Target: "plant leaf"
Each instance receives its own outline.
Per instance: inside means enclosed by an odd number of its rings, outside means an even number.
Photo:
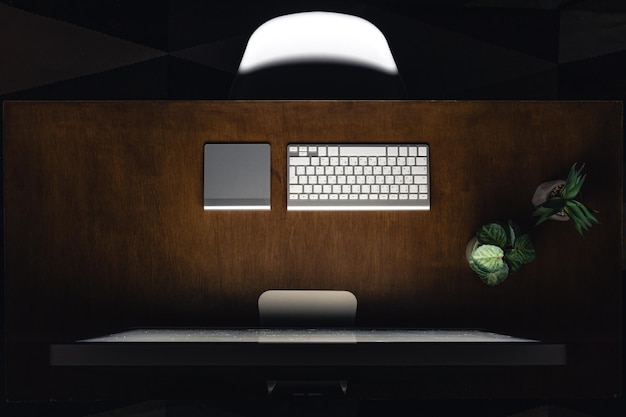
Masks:
[[[597,219],[586,206],[581,203],[579,203],[579,207],[583,212],[586,218],[590,221],[595,223],[598,224],[599,222]]]
[[[506,254],[505,252],[505,262],[508,266],[511,274],[515,273],[519,271],[523,265],[522,263],[515,259],[514,258],[510,258],[509,253],[508,251]]]
[[[522,265],[532,262],[535,258],[535,251],[529,235],[522,235],[517,238],[512,249],[505,252],[504,260],[509,266],[512,273],[518,271]]]
[[[484,283],[488,285],[496,285],[502,282],[508,276],[509,270],[509,266],[503,261],[504,253],[500,247],[493,245],[482,245],[475,249],[470,256],[469,262],[470,266],[477,274]]]
[[[583,233],[583,229],[587,231],[591,224],[584,216],[582,212],[579,207],[573,204],[569,204],[565,207],[565,211],[573,222],[576,229],[582,236]]]
[[[564,186],[562,190],[561,194],[564,198],[569,199],[575,198],[579,193],[585,181],[586,175],[581,175],[584,168],[584,164],[582,164],[580,168],[576,168],[577,163],[574,163],[570,170]]]
[[[503,267],[495,271],[483,274],[478,274],[480,278],[484,283],[488,285],[493,286],[497,285],[501,283],[507,278],[509,273],[509,269],[507,265],[503,263]]]
[[[533,214],[535,216],[541,216],[538,220],[535,225],[536,226],[546,221],[549,217],[555,213],[552,209],[548,209],[540,206],[541,207],[537,207],[537,208]]]
[[[500,247],[493,245],[482,245],[477,248],[471,253],[469,261],[470,267],[478,273],[482,272],[487,273],[496,271],[502,268],[504,253]]]
[[[586,229],[592,224],[590,222],[584,214],[580,207],[577,203],[573,201],[569,203],[566,207],[570,209],[569,213],[573,215],[574,215],[575,221],[580,222],[582,226]]]
[[[567,200],[563,198],[557,197],[549,199],[547,201],[543,203],[539,206],[537,207],[546,208],[552,210],[554,214],[555,213],[562,210],[566,204]]]
[[[483,245],[494,245],[502,248],[507,246],[507,235],[505,229],[500,225],[496,223],[491,223],[480,227],[477,233],[477,238],[479,243]]]
[[[505,247],[511,247],[513,244],[517,236],[521,235],[522,233],[521,229],[518,224],[510,219],[506,221],[496,222],[505,230],[507,241]]]
[[[570,206],[566,206],[564,209],[566,214],[568,215],[574,224],[574,225],[576,229],[580,235],[583,235],[583,226],[586,230],[586,227],[582,221],[578,218],[576,213],[572,210]]]

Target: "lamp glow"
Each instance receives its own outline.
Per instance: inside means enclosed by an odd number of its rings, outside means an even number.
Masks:
[[[364,19],[350,15],[328,12],[306,12],[282,16],[269,20],[258,28],[250,38],[239,68],[239,73],[246,73],[271,66],[308,62],[351,64],[366,67],[394,75],[398,73],[397,68],[386,39],[376,26]]]

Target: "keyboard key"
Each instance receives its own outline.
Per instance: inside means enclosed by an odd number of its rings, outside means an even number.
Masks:
[[[308,157],[290,157],[289,160],[290,166],[308,166],[310,163],[310,158]]]
[[[356,156],[358,157],[363,156],[386,156],[386,151],[384,147],[360,146],[340,146],[340,156]]]

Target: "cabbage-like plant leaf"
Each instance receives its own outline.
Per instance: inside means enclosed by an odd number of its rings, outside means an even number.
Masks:
[[[493,245],[483,245],[478,247],[471,253],[469,261],[470,266],[477,274],[484,283],[488,285],[496,285],[505,280],[509,273],[509,266],[504,261],[504,252],[500,247]]]
[[[469,261],[470,267],[479,274],[482,272],[487,273],[496,271],[502,268],[504,255],[503,251],[500,247],[493,245],[483,245],[478,247],[471,253]]]
[[[505,262],[509,265],[510,272],[515,273],[520,269],[522,265],[532,262],[535,258],[535,251],[530,238],[529,235],[520,235],[515,241],[512,249],[506,251],[504,258]]]
[[[519,271],[523,265],[523,264],[516,259],[514,258],[509,258],[507,255],[511,252],[507,252],[505,255],[505,262],[508,266],[509,267],[509,271],[511,274],[515,273]]]
[[[500,225],[496,223],[491,223],[480,227],[477,233],[477,238],[479,243],[483,245],[494,245],[502,248],[506,247],[507,243],[507,234],[504,228]]]
[[[501,268],[495,271],[483,274],[478,274],[481,280],[486,284],[492,286],[498,285],[502,282],[507,278],[509,273],[509,269],[506,263]]]

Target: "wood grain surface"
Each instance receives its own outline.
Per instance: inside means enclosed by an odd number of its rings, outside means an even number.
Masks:
[[[258,326],[256,299],[266,289],[346,289],[358,297],[358,326],[478,328],[561,342],[602,343],[608,354],[595,358],[597,368],[611,376],[599,389],[605,394],[616,390],[620,347],[622,191],[622,103],[590,102],[235,101],[201,102],[6,102],[4,111],[5,270],[8,353],[17,393],[28,388],[20,374],[26,364],[36,371],[47,361],[42,350],[28,357],[23,344],[66,341],[134,327],[197,326]],[[433,200],[428,212],[286,212],[286,144],[300,142],[429,143]],[[203,211],[203,144],[210,142],[267,142],[272,146],[271,211]],[[531,233],[538,258],[497,287],[486,287],[467,266],[464,246],[482,223],[514,217]],[[597,211],[600,222],[581,238],[571,224],[550,222],[535,228],[530,199],[538,183],[566,176],[573,162],[585,162],[584,202]]]

